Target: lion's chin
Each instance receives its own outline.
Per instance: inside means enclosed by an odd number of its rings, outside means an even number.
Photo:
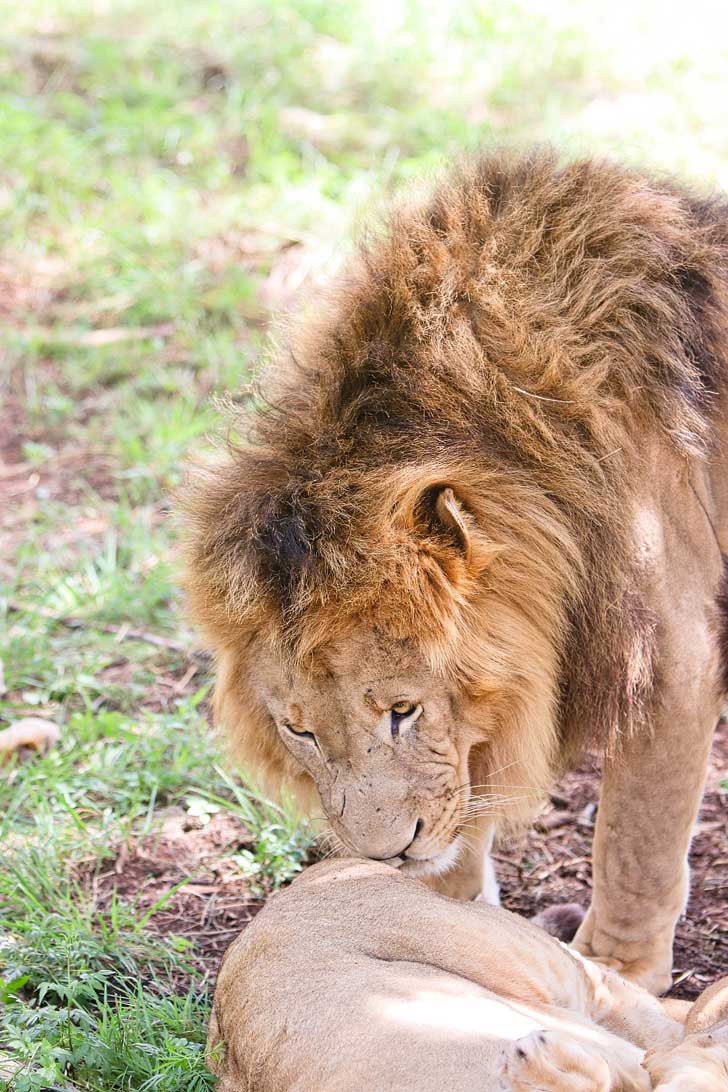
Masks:
[[[410,876],[419,878],[423,877],[441,875],[451,870],[456,864],[459,858],[461,846],[459,838],[456,836],[445,849],[432,857],[422,860],[407,859],[398,864],[392,864],[402,873]]]

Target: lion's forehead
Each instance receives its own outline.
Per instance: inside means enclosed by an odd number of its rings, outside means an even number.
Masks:
[[[354,684],[364,688],[401,681],[422,685],[431,677],[427,663],[422,653],[413,641],[398,640],[383,635],[374,630],[366,630],[352,635],[320,650],[319,661],[329,678],[336,680],[351,680]]]
[[[255,656],[257,664],[255,673],[264,690],[278,700],[294,702],[304,707],[324,701],[337,705],[381,700],[384,704],[403,699],[418,701],[431,700],[447,693],[447,682],[433,675],[423,655],[413,642],[391,639],[372,630],[353,634],[345,639],[319,649],[305,667],[298,670],[264,650]]]
[[[421,726],[438,735],[437,728],[452,721],[452,699],[447,687],[423,676],[395,673],[384,675],[363,672],[357,677],[334,677],[324,680],[304,680],[285,689],[278,689],[275,698],[276,705],[301,722],[318,718],[323,725],[328,721],[336,722],[356,732],[390,715],[391,708],[401,701],[422,707]]]

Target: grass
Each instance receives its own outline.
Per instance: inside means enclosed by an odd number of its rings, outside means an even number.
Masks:
[[[159,925],[176,896],[173,885],[156,900],[130,890],[115,894],[104,877],[156,838],[170,814],[183,815],[193,831],[225,819],[248,832],[214,861],[252,898],[262,897],[301,868],[309,837],[289,811],[260,800],[232,777],[204,721],[207,670],[180,615],[170,499],[188,453],[200,451],[218,421],[214,397],[241,391],[263,353],[271,317],[292,305],[302,282],[313,286],[346,254],[343,240],[385,193],[430,173],[458,150],[493,140],[553,140],[570,149],[611,152],[728,185],[728,133],[723,125],[727,18],[705,1],[673,26],[661,5],[500,0],[439,5],[393,0],[336,5],[315,0],[159,0],[154,6],[135,0],[30,0],[22,5],[3,3],[0,48],[0,307],[4,334],[0,369],[0,442],[7,469],[0,481],[0,614],[2,621],[0,727],[31,713],[61,726],[61,745],[45,757],[5,766],[0,779],[0,1048],[19,1068],[0,1062],[0,1087],[102,1091],[211,1088],[202,1053],[213,967],[197,940]]]

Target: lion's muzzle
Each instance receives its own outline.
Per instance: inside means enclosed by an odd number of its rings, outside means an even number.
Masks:
[[[426,836],[427,818],[418,811],[418,803],[404,785],[394,783],[389,779],[375,780],[366,778],[344,786],[339,782],[324,804],[334,831],[349,851],[358,856],[373,860],[400,863],[413,854],[418,857],[417,848]]]

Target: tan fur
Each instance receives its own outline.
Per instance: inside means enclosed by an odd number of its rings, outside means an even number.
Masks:
[[[302,322],[267,375],[260,403],[239,424],[245,436],[213,471],[198,474],[188,490],[187,586],[192,613],[217,655],[216,715],[229,731],[242,761],[276,787],[288,782],[317,813],[319,796],[339,842],[364,856],[398,856],[416,830],[404,867],[447,876],[439,882],[453,894],[471,898],[481,887],[483,851],[497,826],[524,820],[556,769],[590,740],[605,748],[607,764],[595,846],[594,902],[577,940],[584,952],[609,960],[656,991],[668,985],[673,929],[687,897],[686,853],[700,797],[710,737],[726,689],[719,646],[728,512],[723,456],[728,259],[728,214],[722,205],[609,164],[589,161],[563,165],[548,154],[521,157],[492,154],[454,171],[426,198],[401,205],[316,311]],[[420,720],[394,739],[387,705],[403,699],[423,706]],[[318,741],[294,739],[285,725],[296,720]]]
[[[728,1063],[728,1043],[721,1043],[720,1032],[705,1028],[700,1042],[651,995],[602,967],[578,957],[534,926],[505,911],[483,905],[453,902],[375,863],[349,860],[316,865],[268,905],[227,951],[218,979],[208,1042],[211,1067],[219,1074],[218,1092],[358,1092],[368,1088],[391,1092],[469,1092],[476,1088],[485,1092],[633,1092],[657,1088],[671,1092],[724,1092],[726,1083],[718,1067]],[[642,1063],[647,1048],[649,1073]]]

